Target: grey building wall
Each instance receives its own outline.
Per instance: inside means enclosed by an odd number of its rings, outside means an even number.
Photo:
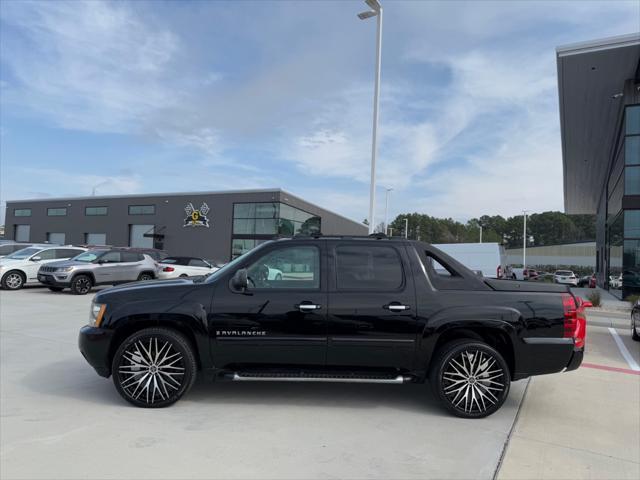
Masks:
[[[14,239],[16,225],[27,224],[31,226],[29,242],[46,242],[47,233],[66,233],[65,242],[72,244],[84,244],[86,233],[106,233],[108,245],[129,246],[130,225],[139,224],[156,225],[156,232],[164,233],[163,248],[173,255],[201,256],[220,262],[229,261],[231,254],[231,249],[234,203],[261,202],[282,202],[321,217],[322,234],[367,235],[366,226],[326,210],[279,189],[267,190],[251,190],[228,192],[204,192],[117,196],[107,196],[7,201],[5,238]],[[208,216],[211,227],[184,227],[185,206],[191,202],[197,210],[205,201],[210,209]],[[129,215],[129,205],[155,205],[155,215]],[[109,213],[105,216],[85,216],[85,207],[106,206]],[[67,208],[67,216],[47,216],[47,208]],[[14,209],[31,208],[31,217],[15,217]]]

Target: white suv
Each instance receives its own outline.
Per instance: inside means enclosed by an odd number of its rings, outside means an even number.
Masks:
[[[69,246],[31,246],[15,252],[7,256],[0,259],[0,285],[3,289],[12,290],[17,290],[28,284],[39,284],[37,276],[38,270],[42,265],[52,262],[71,258],[87,250],[85,248]]]
[[[578,282],[578,278],[576,276],[574,272],[567,270],[559,270],[554,273],[554,282],[560,284],[566,284],[570,285],[577,286]]]

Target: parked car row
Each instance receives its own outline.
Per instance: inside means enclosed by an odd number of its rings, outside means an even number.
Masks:
[[[166,253],[160,250],[123,247],[103,247],[91,248],[70,245],[62,246],[47,244],[34,244],[13,252],[0,259],[0,286],[7,290],[17,290],[27,285],[46,285],[51,291],[59,292],[68,288],[72,293],[80,295],[87,294],[95,285],[114,285],[129,282],[203,275],[208,275],[219,268],[203,259],[191,257],[168,257]]]

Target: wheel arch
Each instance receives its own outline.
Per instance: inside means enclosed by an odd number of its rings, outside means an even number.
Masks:
[[[455,340],[461,340],[466,339],[480,341],[490,346],[499,352],[507,364],[512,378],[513,378],[516,371],[516,360],[514,348],[514,340],[511,334],[507,328],[495,325],[485,326],[475,324],[473,325],[460,325],[452,324],[438,332],[429,360],[432,360],[443,346]]]
[[[94,275],[93,272],[89,271],[77,271],[79,272],[74,272],[69,281],[70,285],[78,276],[83,275],[88,276],[91,280],[93,285],[96,285],[96,280]]]
[[[0,279],[0,283],[1,281],[3,285],[4,284],[4,280],[9,274],[13,273],[17,273],[22,277],[23,281],[22,287],[23,286],[24,286],[27,281],[28,278],[26,272],[25,272],[19,268],[14,268],[10,270],[9,270],[3,274],[1,278]]]
[[[109,350],[108,365],[112,364],[114,355],[121,344],[130,336],[138,332],[147,328],[162,328],[175,331],[181,334],[185,337],[193,351],[195,357],[198,370],[201,370],[207,364],[203,365],[203,357],[209,354],[208,349],[196,337],[193,326],[197,320],[185,314],[169,313],[162,313],[160,314],[135,314],[119,318],[115,323],[114,333]]]

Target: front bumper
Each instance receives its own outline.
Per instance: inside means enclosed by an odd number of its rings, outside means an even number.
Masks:
[[[58,274],[52,273],[38,273],[37,278],[39,282],[43,284],[48,286],[61,287],[69,287],[71,277],[70,273],[62,273]]]
[[[113,331],[94,327],[88,325],[81,328],[79,333],[78,344],[80,351],[85,359],[95,370],[100,376],[109,377],[111,373],[110,356],[110,352],[113,335]]]

